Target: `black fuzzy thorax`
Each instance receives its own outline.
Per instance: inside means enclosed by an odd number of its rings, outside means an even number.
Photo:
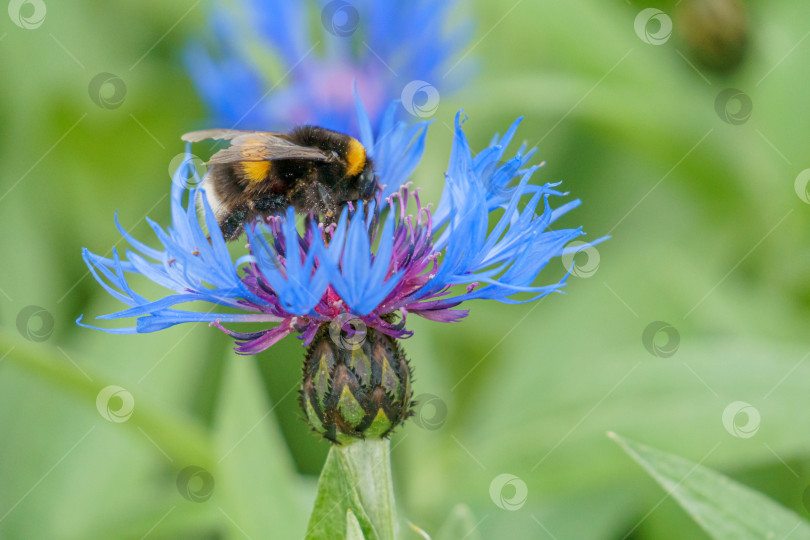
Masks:
[[[298,145],[303,146],[317,148],[327,154],[334,152],[345,161],[349,148],[350,137],[344,134],[323,128],[318,126],[304,125],[295,128],[286,136],[290,141]]]

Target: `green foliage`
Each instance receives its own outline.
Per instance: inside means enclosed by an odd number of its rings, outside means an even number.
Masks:
[[[332,446],[321,474],[314,506],[306,536],[307,540],[343,540],[357,535],[356,528],[360,527],[367,540],[392,540],[399,537],[390,468],[390,440],[371,439],[350,444]]]
[[[347,510],[347,514],[346,519],[347,523],[346,532],[346,540],[364,540],[365,538],[361,527],[357,519],[354,515],[351,510]]]
[[[260,538],[271,533],[280,537],[299,538],[303,536],[307,510],[303,506],[291,460],[272,414],[273,410],[262,391],[252,359],[229,354],[215,426],[215,446],[220,457],[217,463],[219,472],[222,476],[222,491],[227,496],[221,510],[232,522],[229,537],[238,538],[245,536]]]
[[[478,30],[466,61],[479,58],[480,76],[454,94],[444,93],[415,182],[425,188],[423,200],[437,202],[450,142],[451,115],[464,106],[472,146],[478,149],[519,115],[526,115],[518,134],[548,162],[535,181],[558,181],[584,204],[561,225],[583,225],[591,239],[610,232],[592,278],[570,277],[566,293],[524,306],[473,303],[469,319],[451,326],[410,319],[416,336],[402,343],[415,368],[414,394],[434,394],[447,412],[425,405],[392,439],[393,477],[401,514],[436,538],[621,538],[662,498],[655,486],[636,488],[642,473],[603,437],[610,429],[679,455],[702,456],[721,442],[703,465],[726,473],[803,517],[809,514],[801,499],[810,482],[806,437],[808,377],[806,322],[810,313],[810,213],[793,185],[807,163],[806,96],[810,42],[805,38],[808,7],[786,0],[748,4],[751,44],[738,71],[720,76],[696,63],[679,32],[675,1],[656,6],[673,16],[675,33],[663,46],[646,45],[633,31],[634,18],[645,5],[577,0],[568,2],[477,1]],[[143,336],[112,336],[76,327],[74,320],[113,311],[116,305],[89,276],[79,253],[83,246],[103,254],[120,239],[111,218],[117,208],[122,225],[143,240],[152,236],[142,216],[168,222],[168,164],[182,149],[178,134],[204,126],[206,115],[180,62],[186,39],[206,34],[204,3],[143,1],[112,6],[99,0],[47,2],[48,14],[42,28],[24,31],[2,16],[0,118],[0,220],[3,267],[0,280],[0,536],[11,538],[176,538],[303,537],[328,445],[311,434],[295,402],[304,350],[295,339],[286,340],[255,359],[234,357],[227,337],[202,324]],[[633,537],[675,539],[702,533],[670,498],[646,517]],[[103,109],[89,99],[88,84],[100,72],[115,73],[127,83],[127,97],[119,108]],[[724,88],[739,88],[751,98],[754,112],[742,125],[727,124],[715,112],[715,100]],[[55,321],[45,342],[33,343],[19,336],[16,317],[29,305],[43,306]],[[123,422],[107,421],[96,408],[98,393],[114,384],[134,397],[134,412]],[[678,330],[680,345],[670,358],[652,356],[641,337],[652,321],[667,321]],[[761,417],[757,432],[746,439],[723,426],[723,412],[737,400],[752,404]],[[194,503],[178,491],[177,482],[187,467],[200,467],[215,480],[209,500]],[[502,509],[489,495],[493,479],[507,472],[526,484],[527,498]],[[189,497],[205,498],[205,474],[198,473]],[[372,514],[351,508],[363,532]],[[458,503],[470,508],[443,529]],[[515,483],[501,491],[502,500],[514,500]],[[335,521],[351,532],[345,510]],[[400,525],[406,538],[420,534]]]
[[[716,539],[733,538],[737,539],[788,538],[810,538],[810,523],[761,494],[709,469],[690,461],[632,441],[611,433],[611,437],[666,490],[668,496],[672,496],[706,532]]]

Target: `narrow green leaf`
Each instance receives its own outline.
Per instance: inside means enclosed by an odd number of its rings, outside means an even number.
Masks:
[[[415,535],[424,540],[432,540],[431,536],[423,529],[411,522],[406,521],[407,526]],[[408,538],[414,537],[416,536],[412,535]]]
[[[390,464],[390,442],[386,440],[366,440],[331,448],[319,480],[318,491],[306,538],[310,540],[342,540],[346,538],[343,531],[347,530],[347,510],[351,510],[367,540],[392,540],[397,537],[396,518]]]
[[[475,529],[477,524],[474,516],[471,510],[467,505],[461,504],[457,504],[452,510],[449,516],[439,530],[436,536],[436,540],[452,540],[462,538],[473,540],[479,539],[481,537]]]
[[[354,515],[350,509],[348,509],[346,517],[347,521],[346,538],[348,540],[365,540],[365,536],[363,534],[362,529],[357,519]]]
[[[397,526],[390,458],[390,441],[386,439],[368,439],[357,443],[338,448],[337,452],[341,459],[342,465],[352,482],[359,495],[364,508],[378,532],[382,540],[397,538]]]
[[[216,415],[215,446],[217,450],[218,465],[215,475],[216,488],[214,498],[231,530],[232,538],[299,538],[303,536],[306,515],[300,501],[294,466],[272,412],[273,408],[267,402],[254,359],[232,355],[227,360],[223,385]]]
[[[810,539],[810,524],[791,511],[783,507],[764,495],[738,483],[725,476],[687,460],[609,433],[611,437],[664,488],[708,534],[715,538],[755,539],[774,538]]]
[[[378,540],[379,538],[362,506],[358,493],[343,467],[337,449],[333,446],[330,450],[320,476],[315,503],[308,527],[306,540],[319,540],[344,539],[343,531],[347,530],[346,515],[345,509],[352,509],[354,514],[364,533],[369,540]]]
[[[111,386],[111,382],[104,376],[85,366],[83,375],[74,368],[56,348],[41,344],[32,344],[0,329],[0,350],[9,351],[4,358],[5,361],[82,400],[90,410],[97,409],[100,391]],[[119,424],[124,428],[132,431],[143,442],[143,436],[138,430],[148,433],[156,446],[177,461],[193,462],[205,467],[211,466],[211,441],[205,428],[193,419],[177,412],[147,401],[140,395],[136,395],[131,418]]]

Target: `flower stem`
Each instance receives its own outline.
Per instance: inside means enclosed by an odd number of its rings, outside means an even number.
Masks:
[[[307,540],[345,539],[347,535],[347,512],[351,511],[361,528],[366,540],[395,540],[398,536],[398,531],[390,462],[390,441],[386,439],[368,439],[345,445],[335,445],[331,448],[320,477],[316,499],[306,536]]]
[[[355,488],[359,494],[361,502],[366,510],[381,539],[396,538],[396,512],[393,489],[390,458],[390,441],[385,438],[375,440],[367,440],[337,448],[340,457],[347,470],[352,470],[353,475],[357,480]]]

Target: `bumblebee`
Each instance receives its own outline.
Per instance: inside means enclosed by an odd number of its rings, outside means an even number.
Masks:
[[[234,240],[243,232],[245,223],[257,218],[282,213],[291,205],[297,212],[322,214],[331,221],[348,201],[370,201],[380,189],[373,171],[373,164],[362,144],[353,137],[317,126],[300,126],[287,133],[217,129],[190,132],[182,136],[183,141],[198,142],[209,139],[230,141],[230,146],[216,152],[207,163],[209,171],[205,181],[206,196],[226,240]]]

